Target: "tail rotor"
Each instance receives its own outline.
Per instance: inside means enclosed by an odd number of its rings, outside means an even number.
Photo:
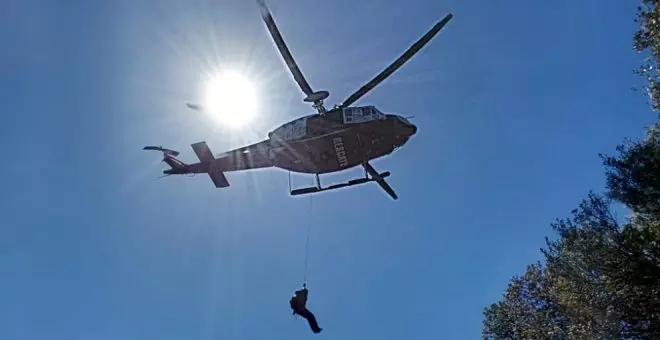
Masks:
[[[172,168],[169,170],[164,170],[165,176],[160,177],[165,177],[168,175],[181,172],[182,173],[187,168],[187,164],[184,163],[176,158],[179,154],[179,152],[174,150],[168,149],[161,146],[144,146],[143,150],[157,151],[161,151],[163,153],[163,157],[162,161],[168,164]]]

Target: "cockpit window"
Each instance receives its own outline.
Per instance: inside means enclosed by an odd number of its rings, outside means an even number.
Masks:
[[[386,115],[375,107],[372,106],[372,108],[374,116],[381,120],[386,119]]]
[[[343,109],[344,115],[344,123],[348,124],[355,123],[360,123],[369,122],[369,121],[386,119],[386,116],[373,106],[364,106],[362,107],[351,107]]]
[[[364,112],[363,115],[372,119],[381,119],[381,120],[386,118],[384,114],[374,106],[368,106],[363,108]]]

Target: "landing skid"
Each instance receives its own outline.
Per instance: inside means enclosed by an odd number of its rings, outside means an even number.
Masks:
[[[345,183],[331,185],[325,188],[321,186],[320,181],[318,174],[316,175],[317,185],[316,187],[310,187],[291,190],[290,194],[293,196],[298,195],[308,194],[331,190],[352,186],[358,185],[370,182],[375,182],[380,181],[385,178],[390,176],[390,172],[388,171],[378,174],[378,178],[370,178],[368,177],[351,180]]]

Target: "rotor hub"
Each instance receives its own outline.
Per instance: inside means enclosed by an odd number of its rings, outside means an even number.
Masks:
[[[318,114],[323,114],[327,111],[323,105],[323,103],[324,99],[328,98],[330,92],[323,90],[321,91],[317,91],[311,94],[304,98],[305,103],[306,102],[312,102],[313,107],[320,113]]]
[[[310,102],[314,103],[321,102],[329,97],[329,92],[324,90],[320,91],[317,91],[313,93],[304,98],[305,103],[306,102]]]

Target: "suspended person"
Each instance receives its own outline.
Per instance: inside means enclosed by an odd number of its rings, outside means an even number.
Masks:
[[[307,320],[311,329],[315,333],[319,333],[323,330],[319,326],[315,317],[313,313],[306,308],[306,304],[308,295],[308,291],[305,284],[303,284],[303,289],[295,291],[294,296],[290,300],[290,307],[292,308],[294,316],[296,314],[301,316]]]

